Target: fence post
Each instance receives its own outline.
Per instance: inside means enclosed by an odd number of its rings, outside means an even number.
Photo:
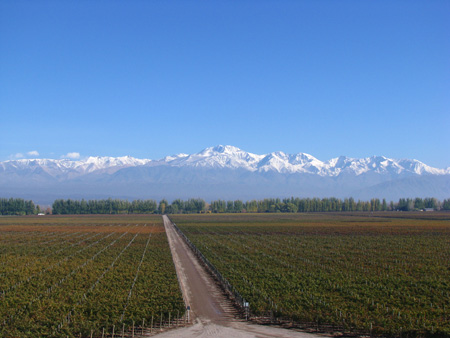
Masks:
[[[241,308],[248,311],[246,311],[246,320],[250,315],[250,309],[245,309],[245,308],[242,303],[242,297],[228,281],[217,269],[188,238],[174,222],[169,218],[169,220],[173,225],[175,229],[180,235],[180,236],[201,262],[207,266],[212,274],[218,279],[219,279],[221,283],[223,288],[231,294],[238,302]],[[187,317],[187,319],[185,314],[185,321],[189,322],[189,310]]]

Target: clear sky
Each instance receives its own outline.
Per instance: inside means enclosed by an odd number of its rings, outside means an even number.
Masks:
[[[413,158],[439,168],[450,167],[450,1],[415,1],[337,1],[333,0],[289,1],[188,1],[37,1],[5,0],[0,2],[0,161],[19,157],[60,158],[64,156],[130,156],[155,159],[178,153],[193,153],[218,144],[229,144],[250,152],[262,154],[280,150],[289,153],[306,152],[324,161],[342,155],[353,157],[383,155],[394,158]]]

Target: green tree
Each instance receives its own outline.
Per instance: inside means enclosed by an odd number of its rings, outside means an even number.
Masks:
[[[442,209],[445,210],[450,210],[450,199],[444,199],[443,203],[442,204]]]
[[[286,210],[287,212],[296,213],[298,211],[298,207],[294,204],[289,202],[289,203],[286,204]]]
[[[159,214],[165,214],[166,209],[169,204],[166,199],[162,199],[159,203],[158,210]]]
[[[240,213],[243,211],[244,205],[242,201],[240,200],[235,200],[234,203],[234,208],[235,212]]]

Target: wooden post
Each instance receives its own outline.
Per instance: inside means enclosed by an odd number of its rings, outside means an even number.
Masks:
[[[143,318],[142,325],[142,336],[144,332],[144,328],[145,324],[144,325],[145,321],[145,318]]]
[[[115,332],[114,334],[115,330],[115,325],[113,325],[112,334],[112,338],[114,338]]]
[[[177,325],[176,325],[178,328],[179,324],[179,310],[177,310]]]
[[[171,312],[169,312],[169,319],[168,324],[169,328],[171,325],[170,320],[171,322]]]
[[[91,331],[90,338],[94,337],[93,336],[93,330],[91,328]]]
[[[160,331],[162,331],[162,313],[161,311],[160,322]]]
[[[125,325],[123,322],[122,331],[122,338],[124,338],[124,329]]]
[[[104,338],[104,327],[102,330],[102,338]]]
[[[153,326],[154,317],[152,314],[151,325],[151,332],[152,334]]]
[[[134,338],[134,332],[135,326],[135,322],[133,319],[132,330],[132,338]]]

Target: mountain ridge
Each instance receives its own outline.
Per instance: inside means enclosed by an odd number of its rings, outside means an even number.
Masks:
[[[251,171],[265,172],[274,171],[281,173],[305,173],[316,174],[320,176],[338,176],[344,172],[351,173],[358,175],[371,171],[379,173],[403,174],[407,173],[420,175],[424,174],[441,175],[450,174],[450,168],[442,169],[429,166],[420,161],[407,159],[396,160],[381,156],[374,156],[362,158],[353,158],[345,156],[340,156],[326,161],[322,161],[307,153],[287,154],[281,151],[260,155],[247,152],[233,146],[218,146],[206,148],[198,153],[190,154],[180,154],[168,156],[158,160],[146,159],[140,159],[129,156],[114,157],[104,156],[90,156],[83,160],[55,159],[27,159],[11,160],[0,162],[0,171],[21,170],[41,167],[50,175],[57,171],[80,175],[90,173],[99,170],[107,170],[111,173],[122,168],[140,166],[156,166],[160,165],[201,167],[214,169],[218,168],[245,169]]]
[[[139,159],[130,156],[114,157],[88,157],[82,160],[54,159],[25,159],[0,162],[0,193],[1,197],[19,197],[32,199],[36,202],[49,203],[56,198],[102,198],[113,197],[131,199],[141,198],[168,199],[198,197],[206,199],[247,199],[273,197],[335,197],[339,198],[352,197],[356,199],[385,198],[389,200],[395,200],[402,197],[434,197],[442,199],[450,197],[450,168],[444,169],[433,168],[417,160],[396,160],[381,156],[373,156],[359,159],[341,156],[326,161],[322,161],[307,153],[287,154],[280,151],[261,155],[250,153],[235,147],[221,145],[207,148],[197,153],[167,156],[159,160]]]

